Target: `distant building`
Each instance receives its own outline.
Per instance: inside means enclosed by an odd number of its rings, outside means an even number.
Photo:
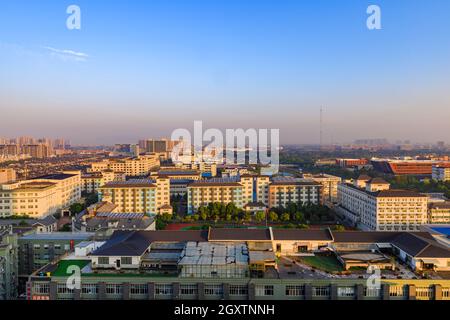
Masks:
[[[377,178],[369,179],[364,175],[355,180],[354,184],[339,184],[338,191],[339,206],[336,208],[337,212],[345,216],[348,220],[366,230],[387,231],[411,231],[418,230],[420,226],[426,224],[428,219],[427,214],[427,206],[428,196],[412,191],[390,189],[390,184],[381,179]]]
[[[0,167],[0,184],[14,182],[16,179],[16,173],[14,169],[10,168],[2,169]]]
[[[372,159],[371,162],[374,169],[380,172],[388,174],[401,175],[432,175],[432,166],[446,166],[450,165],[447,161],[431,160],[416,160],[380,159]]]
[[[364,166],[369,164],[369,161],[366,159],[344,159],[340,158],[342,159],[336,159],[336,165],[340,166],[345,168],[352,167]]]
[[[151,155],[143,155],[135,158],[117,159],[110,159],[99,162],[93,163],[89,171],[92,172],[102,172],[108,170],[115,172],[119,172],[124,173],[128,176],[141,176],[146,175],[150,173],[153,168],[159,167],[160,163],[160,159],[158,155],[153,154]]]
[[[450,181],[450,165],[433,165],[432,168],[432,179],[435,180],[444,182],[449,181]]]

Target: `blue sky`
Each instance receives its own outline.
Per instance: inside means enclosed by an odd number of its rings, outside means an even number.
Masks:
[[[282,143],[314,143],[319,141],[318,121],[320,105],[325,108],[324,125],[325,142],[342,142],[374,137],[423,141],[449,140],[450,98],[450,2],[445,0],[405,0],[387,1],[341,0],[292,1],[218,0],[110,1],[0,0],[0,136],[30,135],[41,136],[62,136],[76,143],[99,143],[132,142],[143,137],[171,135],[171,130],[182,127],[191,128],[194,120],[204,120],[204,127],[233,128],[280,128]],[[366,9],[369,4],[378,4],[382,11],[382,30],[370,31],[366,28]],[[66,25],[66,7],[76,3],[81,9],[81,30],[67,30]],[[69,50],[78,54],[61,54],[62,50]]]

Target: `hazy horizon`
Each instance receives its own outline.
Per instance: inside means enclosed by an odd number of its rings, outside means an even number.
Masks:
[[[323,144],[351,142],[358,139],[385,138],[391,141],[404,140],[421,143],[450,142],[450,35],[449,31],[450,2],[443,0],[426,1],[414,0],[385,1],[345,0],[338,3],[321,0],[305,3],[298,1],[205,1],[129,1],[125,3],[90,1],[16,1],[2,1],[0,15],[0,137],[30,136],[69,138],[73,145],[110,145],[116,143],[131,143],[146,137],[168,137],[177,128],[192,129],[194,120],[202,120],[205,128],[269,128],[280,129],[280,143],[285,144],[319,144],[319,109],[323,107]],[[366,27],[366,9],[369,4],[378,4],[382,11],[382,30],[369,31]],[[66,9],[71,3],[81,7],[81,30],[68,30],[65,25],[67,17]]]

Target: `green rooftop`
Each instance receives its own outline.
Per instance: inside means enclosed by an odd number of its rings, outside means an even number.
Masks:
[[[73,274],[73,272],[68,272],[68,268],[72,266],[77,266],[81,269],[80,270],[90,263],[90,260],[61,260],[58,264],[58,266],[56,270],[50,275],[55,276],[61,276],[59,277],[69,276]]]

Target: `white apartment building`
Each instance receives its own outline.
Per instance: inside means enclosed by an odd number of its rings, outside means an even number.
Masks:
[[[338,196],[339,206],[335,209],[341,214],[364,230],[389,231],[413,231],[418,230],[421,225],[426,224],[428,220],[427,213],[427,206],[428,200],[427,196],[411,191],[390,189],[390,184],[381,179],[375,178],[370,180],[366,177],[360,177],[352,184],[340,184],[338,187]]]
[[[0,185],[0,217],[6,217],[14,215],[25,215],[34,218],[43,218],[49,215],[56,213],[60,210],[68,207],[72,204],[78,201],[81,197],[81,175],[79,171],[73,172],[65,172],[58,174],[48,175],[35,179]]]
[[[450,166],[434,165],[433,164],[432,171],[432,179],[434,180],[446,182],[444,181],[450,181]]]
[[[121,172],[128,176],[140,176],[149,174],[151,171],[153,169],[160,166],[160,157],[154,153],[150,155],[144,155],[137,157],[133,158],[117,159],[110,159],[99,162],[93,163],[89,171],[92,172],[100,172],[108,170],[111,170],[115,172]]]

